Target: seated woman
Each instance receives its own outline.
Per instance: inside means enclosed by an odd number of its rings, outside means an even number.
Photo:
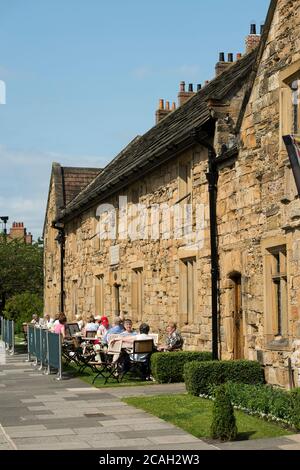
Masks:
[[[180,333],[177,329],[177,324],[174,322],[169,322],[166,331],[167,333],[164,345],[158,347],[157,350],[159,351],[166,352],[170,351],[169,352],[177,350],[182,350],[183,343],[183,339]]]
[[[103,315],[100,319],[100,324],[97,331],[97,337],[99,338],[103,338],[106,334],[110,328],[108,317],[104,316]]]
[[[64,340],[65,336],[65,324],[67,323],[67,319],[65,315],[62,312],[59,316],[58,323],[55,324],[54,329],[54,333],[59,334],[61,335]]]
[[[75,316],[76,320],[77,323],[80,331],[82,330],[84,326],[84,322],[81,315],[80,314],[76,314]]]
[[[96,333],[99,325],[95,321],[95,320],[94,316],[90,316],[88,320],[88,322],[83,329],[85,334],[88,332],[95,332],[96,335]]]

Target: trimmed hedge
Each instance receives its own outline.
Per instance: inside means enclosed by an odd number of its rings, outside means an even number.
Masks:
[[[183,374],[184,365],[189,362],[193,361],[197,364],[201,361],[210,361],[213,355],[209,352],[173,352],[163,353],[161,352],[152,354],[151,359],[151,372],[155,380],[160,383],[178,383],[184,381]]]
[[[262,367],[258,362],[242,360],[240,361],[220,361],[198,362],[190,362],[184,366],[184,378],[187,390],[191,395],[199,396],[200,394],[209,395],[213,386],[220,385],[228,381],[251,384],[264,384],[264,376]]]
[[[274,421],[280,421],[294,427],[298,430],[300,430],[300,388],[294,390],[290,392],[267,385],[252,385],[239,383],[227,382],[226,385],[226,389],[232,403],[235,407],[249,414],[257,415],[263,418]]]

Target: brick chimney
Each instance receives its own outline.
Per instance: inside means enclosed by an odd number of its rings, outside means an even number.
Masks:
[[[164,105],[164,101],[165,100],[161,99],[159,101],[159,106],[155,114],[156,118],[156,124],[157,124],[168,115],[173,111],[176,110],[176,105],[174,101],[172,104],[172,108],[170,108],[170,103],[168,100]]]
[[[26,231],[24,227],[24,223],[22,222],[13,222],[13,224],[10,230],[9,234],[9,238],[12,239],[23,239],[25,242],[25,237]]]
[[[188,91],[186,91],[185,86],[185,82],[183,81],[181,82],[180,83],[180,87],[178,95],[178,106],[180,106],[186,102],[189,99],[196,94],[193,89],[193,84],[189,84],[188,89]],[[199,90],[199,85],[197,89]]]
[[[225,54],[224,52],[220,52],[219,57],[219,63],[218,61],[215,67],[216,78],[218,76],[230,67],[233,63],[233,54],[231,53],[228,54],[228,59],[229,60],[225,61]]]
[[[27,232],[23,222],[13,222],[12,227],[11,227],[8,235],[8,239],[11,240],[20,240],[27,244],[32,244],[32,234],[30,233],[27,234]]]
[[[249,53],[257,47],[260,41],[261,36],[259,35],[261,34],[257,34],[256,24],[251,24],[250,29],[250,33],[246,38],[246,53]],[[263,29],[263,25],[261,28],[261,32]]]
[[[32,245],[33,239],[32,235],[29,231],[29,233],[25,235],[25,244],[30,245]]]

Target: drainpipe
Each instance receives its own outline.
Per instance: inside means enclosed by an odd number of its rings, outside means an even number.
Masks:
[[[207,174],[209,197],[210,219],[210,233],[211,255],[211,285],[212,307],[212,348],[213,360],[219,360],[218,343],[218,303],[219,291],[218,287],[219,277],[218,248],[217,237],[218,237],[217,230],[217,194],[218,172],[216,162],[216,154],[213,148],[208,148],[208,156],[209,170]]]
[[[65,234],[63,226],[60,226],[63,224],[58,224],[53,227],[58,230],[58,234],[55,239],[59,245],[60,247],[60,313],[64,313],[64,265],[65,243]]]
[[[219,353],[218,342],[219,338],[218,323],[218,309],[219,287],[218,285],[219,281],[218,238],[217,227],[217,194],[218,170],[216,160],[216,153],[213,146],[204,140],[201,139],[195,135],[196,142],[208,150],[208,172],[206,175],[208,182],[209,199],[210,219],[210,235],[211,257],[211,287],[212,309],[212,350],[213,360],[219,360]]]

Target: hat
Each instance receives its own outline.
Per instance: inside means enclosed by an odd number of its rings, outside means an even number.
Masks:
[[[107,317],[106,316],[102,316],[101,319],[101,324],[105,326],[107,326],[109,323],[109,321]]]

